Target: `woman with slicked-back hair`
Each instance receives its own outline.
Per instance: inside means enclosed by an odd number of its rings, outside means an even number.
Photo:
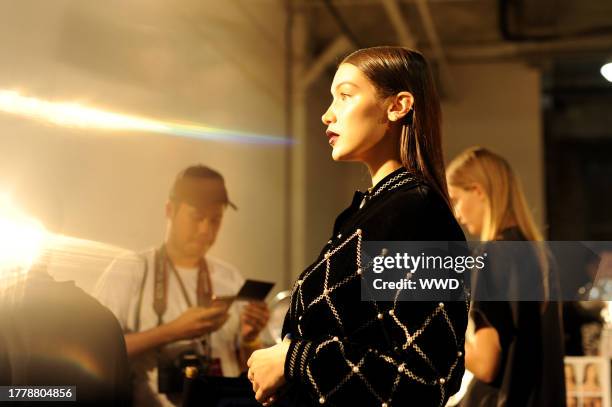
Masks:
[[[283,401],[294,406],[326,405],[335,406],[396,406],[441,407],[458,389],[464,369],[464,334],[467,322],[467,305],[464,300],[443,302],[361,300],[361,287],[363,274],[360,251],[362,241],[466,241],[462,231],[454,217],[449,202],[442,154],[440,104],[427,62],[419,52],[400,47],[375,47],[356,51],[345,58],[338,67],[331,86],[332,103],[322,117],[334,161],[355,161],[366,164],[374,185],[365,192],[356,192],[351,204],[336,218],[331,237],[313,263],[300,276],[293,286],[290,310],[286,316],[283,343],[254,353],[249,361],[249,376],[258,400],[265,405]]]
[[[556,275],[551,268],[547,253],[543,246],[534,242],[542,241],[542,237],[531,215],[519,181],[509,163],[496,153],[481,147],[473,147],[462,152],[448,165],[447,178],[450,195],[459,221],[474,235],[484,242],[497,241],[515,241],[512,245],[485,243],[490,258],[497,251],[497,265],[477,275],[472,286],[473,301],[470,313],[475,332],[465,346],[466,366],[475,376],[461,403],[461,407],[564,407],[566,402],[563,372],[563,336],[559,303],[551,300],[558,298],[559,289]],[[479,297],[479,286],[497,287],[498,301],[486,301]],[[496,285],[491,281],[504,282]]]

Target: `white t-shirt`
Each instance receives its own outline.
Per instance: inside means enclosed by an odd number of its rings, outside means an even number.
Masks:
[[[140,324],[139,331],[145,331],[157,326],[158,318],[153,308],[153,294],[155,269],[154,264],[155,250],[151,249],[139,255],[132,253],[116,258],[99,279],[94,290],[94,296],[114,313],[125,333],[135,332],[135,326],[139,295],[144,275],[146,258],[148,268],[140,312]],[[131,361],[134,378],[134,406],[172,406],[181,404],[180,397],[168,397],[164,394],[158,393],[157,370],[158,354],[156,349],[134,357]],[[210,339],[213,359],[220,358],[223,376],[235,377],[241,373],[237,353],[240,328],[239,305],[235,303],[230,308],[230,317],[221,329],[211,334]],[[213,257],[206,256],[214,296],[236,295],[245,280],[234,267]],[[175,274],[168,272],[167,305],[162,321],[166,323],[175,319],[188,309],[188,305]],[[196,296],[198,269],[176,268],[192,304],[197,304]],[[162,348],[164,356],[174,357],[187,350],[198,351],[193,340],[183,340],[168,345]]]

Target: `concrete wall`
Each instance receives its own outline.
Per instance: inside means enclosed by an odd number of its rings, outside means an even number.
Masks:
[[[200,124],[258,134],[283,135],[283,83],[282,48],[283,10],[273,2],[211,1],[114,0],[102,2],[84,2],[79,0],[19,1],[0,0],[0,90],[19,90],[23,95],[51,101],[76,102],[92,107],[161,120]],[[8,191],[16,203],[45,224],[52,232],[135,250],[161,243],[165,229],[164,204],[174,174],[191,163],[205,163],[223,172],[232,199],[239,207],[239,212],[228,211],[214,254],[237,266],[245,276],[282,281],[285,166],[286,147],[189,139],[169,135],[69,128],[0,112],[0,191]],[[63,257],[52,270],[61,278],[73,278],[84,288],[89,290],[113,253],[107,246],[85,243],[75,245],[90,256]]]
[[[457,100],[444,100],[443,105],[443,127],[445,158],[449,161],[464,149],[474,145],[478,145],[489,148],[505,157],[513,167],[522,182],[528,203],[533,211],[537,223],[541,226],[545,226],[545,198],[542,117],[540,102],[540,73],[533,68],[519,63],[492,63],[488,64],[462,65],[452,65],[453,82],[457,85]]]

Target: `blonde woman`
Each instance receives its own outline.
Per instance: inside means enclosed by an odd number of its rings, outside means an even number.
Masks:
[[[566,406],[564,378],[562,334],[559,303],[547,301],[555,286],[543,250],[537,249],[531,252],[531,259],[526,259],[505,253],[503,270],[516,270],[520,273],[526,261],[538,272],[531,287],[519,285],[520,290],[532,290],[536,287],[540,301],[514,301],[518,295],[506,295],[505,301],[473,301],[470,315],[475,327],[473,338],[466,342],[466,366],[475,376],[462,402],[463,407],[484,406],[509,407]],[[447,174],[449,193],[458,220],[471,234],[483,241],[541,241],[542,237],[529,211],[520,183],[506,160],[485,148],[476,147],[464,151],[449,164]],[[509,274],[503,278],[511,279]]]

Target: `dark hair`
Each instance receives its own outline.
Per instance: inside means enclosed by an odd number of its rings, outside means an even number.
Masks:
[[[441,111],[439,99],[427,61],[419,52],[402,47],[382,46],[357,50],[345,58],[342,62],[354,65],[376,86],[380,97],[386,98],[403,91],[410,92],[414,98],[412,110],[403,120],[403,129],[400,141],[401,164],[408,170],[421,177],[437,191],[450,206],[446,181],[441,136]]]
[[[235,209],[237,209],[236,205],[229,200],[223,176],[219,172],[201,164],[197,164],[189,167],[178,173],[172,186],[169,193],[169,199],[175,203],[186,202],[194,206],[203,205],[213,202],[221,202],[226,204]],[[213,182],[202,182],[209,180]]]
[[[211,168],[201,164],[200,164],[190,166],[183,170],[177,175],[176,179],[189,178],[210,178],[223,180],[223,176],[217,171]]]

